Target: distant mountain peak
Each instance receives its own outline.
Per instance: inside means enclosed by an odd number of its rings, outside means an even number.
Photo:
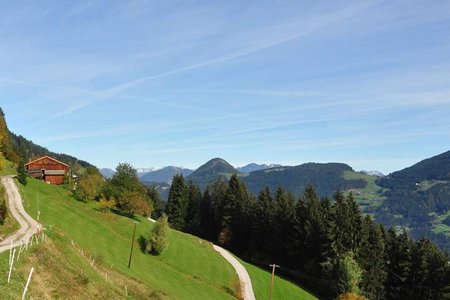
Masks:
[[[153,169],[152,171],[145,173],[140,176],[140,181],[145,182],[162,182],[170,184],[172,181],[173,176],[176,174],[180,174],[186,177],[190,175],[193,171],[193,170],[188,169],[181,167],[172,166],[169,166],[158,169]]]
[[[115,172],[113,169],[107,168],[102,168],[98,171],[100,171],[100,173],[104,178],[109,179],[110,179],[114,176]]]
[[[264,170],[266,169],[278,167],[279,167],[283,166],[279,164],[261,164],[251,163],[244,166],[236,168],[240,172],[246,173],[250,173],[254,171]]]
[[[221,158],[213,158],[198,168],[193,174],[197,174],[195,175],[206,173],[236,173],[238,172],[233,166],[223,159]]]

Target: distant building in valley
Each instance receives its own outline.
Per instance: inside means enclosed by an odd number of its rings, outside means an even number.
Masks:
[[[68,165],[53,158],[48,156],[42,156],[44,157],[37,158],[24,165],[26,169],[28,175],[33,177],[44,181],[48,183],[58,185],[63,183],[69,169],[69,165]]]

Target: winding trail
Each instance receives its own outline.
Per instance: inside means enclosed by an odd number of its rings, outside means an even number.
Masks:
[[[223,256],[235,269],[240,281],[244,300],[256,300],[255,294],[254,294],[250,277],[247,271],[242,264],[225,249],[217,245],[213,245],[213,248]]]
[[[20,226],[20,227],[17,231],[10,235],[0,242],[0,253],[10,249],[12,241],[13,248],[19,246],[28,241],[31,237],[33,235],[39,231],[42,226],[30,216],[26,212],[22,204],[22,200],[20,194],[16,185],[14,181],[11,176],[1,176],[1,183],[4,185],[8,200],[8,207],[12,216],[16,219]]]

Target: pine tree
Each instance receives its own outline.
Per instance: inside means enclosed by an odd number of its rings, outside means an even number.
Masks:
[[[275,199],[273,230],[273,258],[280,262],[291,262],[295,261],[295,226],[295,220],[296,216],[295,207],[295,201],[293,195],[287,192],[281,186],[277,188]]]
[[[26,185],[27,183],[27,174],[25,169],[25,165],[23,160],[20,160],[19,164],[18,162],[17,170],[18,176],[17,174],[18,180],[22,185]]]
[[[162,214],[164,209],[159,193],[156,186],[152,186],[148,188],[148,193],[147,191],[148,196],[151,201],[154,208],[154,209],[151,214],[151,218],[155,219],[155,220],[159,218]]]
[[[363,270],[363,278],[361,284],[363,294],[369,299],[380,300],[385,298],[384,285],[387,274],[384,269],[385,267],[385,249],[383,233],[379,225],[374,223],[369,216],[366,216],[363,223],[363,235],[362,244],[358,254],[358,262]]]
[[[260,193],[253,212],[253,216],[251,219],[252,223],[251,244],[252,250],[258,254],[271,252],[270,250],[272,243],[271,238],[273,229],[272,222],[273,224],[274,202],[271,193],[270,189],[266,186]]]
[[[205,190],[202,198],[201,207],[201,223],[202,233],[205,238],[216,243],[221,230],[223,211],[223,204],[225,200],[227,188],[227,184],[222,178],[218,178],[214,183],[207,186]]]
[[[173,229],[182,230],[185,228],[185,222],[187,214],[188,202],[188,195],[187,188],[185,184],[183,175],[177,173],[173,178],[170,189],[169,193],[168,200],[165,211],[169,222]]]
[[[387,299],[407,299],[410,295],[410,289],[407,284],[411,270],[411,257],[412,243],[405,230],[398,237],[392,229],[388,231],[386,245],[386,265],[387,277],[385,287]]]
[[[231,246],[238,251],[242,251],[248,247],[248,243],[250,239],[251,228],[251,224],[248,222],[251,217],[252,205],[253,205],[251,197],[242,181],[238,178],[236,174],[233,174],[229,181],[227,190],[222,207],[223,211],[222,220],[222,227],[219,240],[222,244]]]
[[[201,192],[199,187],[191,182],[190,181],[187,188],[188,198],[187,211],[185,223],[186,223],[185,230],[187,232],[198,235],[200,232],[200,224],[201,220],[200,213],[202,198]]]
[[[443,299],[450,296],[446,293],[450,292],[450,275],[449,256],[441,251],[428,239],[422,238],[413,245],[411,253],[411,267],[407,287],[411,295],[419,299]]]
[[[326,234],[326,227],[324,215],[320,201],[312,185],[308,185],[305,189],[305,192],[297,203],[297,223],[296,228],[297,234],[296,241],[299,242],[296,248],[300,250],[297,255],[303,262],[305,271],[312,275],[319,275],[320,269],[319,263],[322,261],[323,243],[324,237]]]

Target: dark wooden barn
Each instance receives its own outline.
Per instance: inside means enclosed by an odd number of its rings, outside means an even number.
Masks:
[[[69,169],[69,165],[68,165],[53,158],[48,156],[42,156],[44,157],[37,158],[31,161],[25,165],[28,175],[33,177],[48,182],[46,183],[54,184],[58,185],[63,183]]]

